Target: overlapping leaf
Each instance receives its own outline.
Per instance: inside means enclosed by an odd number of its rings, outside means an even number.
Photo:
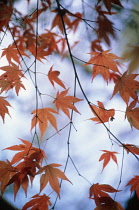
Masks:
[[[89,193],[91,199],[93,195],[93,199],[94,199],[97,206],[98,206],[102,203],[101,198],[103,199],[104,198],[108,199],[106,198],[110,197],[109,194],[108,193],[121,192],[120,191],[122,190],[117,190],[115,189],[111,186],[107,184],[103,184],[95,183],[97,184],[93,184],[90,188]],[[107,192],[108,192],[107,194],[106,192]]]
[[[11,163],[14,164],[20,161],[26,157],[27,157],[33,160],[35,159],[36,162],[41,165],[44,158],[46,158],[45,152],[42,149],[34,147],[32,145],[29,141],[21,139],[20,139],[23,143],[24,144],[14,145],[10,147],[5,148],[5,150],[21,151],[17,153],[13,156]]]
[[[62,166],[59,164],[53,163],[51,164],[50,164],[39,169],[40,170],[36,173],[38,174],[42,174],[40,173],[44,172],[46,173],[41,175],[40,184],[40,193],[43,190],[48,183],[49,181],[49,183],[52,188],[58,195],[60,198],[60,185],[58,179],[58,178],[69,181],[70,183],[70,181],[60,169],[54,168],[57,167]]]
[[[11,178],[17,171],[16,167],[12,166],[11,162],[7,160],[6,162],[4,161],[0,161],[0,182],[1,186],[0,190],[2,194],[5,192],[6,188],[8,183]]]
[[[92,106],[90,107],[92,111],[96,117],[90,118],[90,120],[95,121],[98,123],[104,123],[110,121],[108,120],[112,120],[114,119],[115,111],[116,110],[112,109],[106,110],[102,102],[98,101],[98,107],[94,105],[90,105]]]

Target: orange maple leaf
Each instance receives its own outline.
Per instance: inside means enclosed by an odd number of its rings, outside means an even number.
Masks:
[[[122,147],[127,151],[127,155],[129,152],[135,153],[133,154],[139,155],[139,146],[138,146],[131,144],[123,144]]]
[[[126,116],[131,126],[131,128],[134,127],[139,130],[139,107],[135,108],[134,108],[137,102],[137,98],[136,100],[132,101],[128,107],[127,106],[125,117],[126,119]]]
[[[52,108],[43,108],[41,109],[34,110],[30,113],[35,115],[33,116],[32,120],[31,125],[31,130],[35,127],[37,123],[39,124],[39,128],[41,133],[41,140],[48,126],[48,120],[54,128],[58,131],[57,126],[56,119],[52,113],[58,114],[59,113]]]
[[[60,169],[54,168],[57,167],[62,166],[59,164],[54,163],[50,164],[46,166],[41,167],[37,173],[38,174],[40,174],[45,171],[45,174],[42,174],[40,180],[40,193],[43,190],[48,183],[49,181],[51,188],[52,186],[52,188],[58,195],[60,198],[60,185],[58,181],[58,178],[60,178],[64,180],[66,180],[70,182],[70,181]]]
[[[48,77],[50,81],[54,88],[54,82],[55,82],[59,85],[65,89],[66,89],[65,85],[63,83],[58,77],[60,74],[60,72],[58,71],[53,71],[53,66],[52,66],[49,71],[48,73]]]
[[[113,109],[106,110],[102,102],[98,101],[98,107],[94,106],[96,105],[91,105],[92,109],[91,109],[94,114],[96,117],[91,118],[88,120],[96,121],[97,123],[108,122],[109,120],[113,120],[114,118],[115,110]]]
[[[111,158],[118,166],[117,159],[117,158],[115,154],[119,154],[119,153],[112,151],[104,150],[100,150],[104,152],[101,156],[99,160],[100,161],[104,160],[103,164],[103,168],[102,171],[104,169],[109,162]]]
[[[133,176],[135,177],[133,178],[128,182],[126,186],[131,185],[130,192],[131,190],[131,194],[135,189],[138,199],[139,199],[139,176],[135,175],[137,176]]]
[[[77,112],[78,114],[79,112],[76,108],[73,103],[75,103],[83,100],[81,99],[79,99],[73,96],[66,96],[69,90],[70,89],[66,89],[68,90],[62,91],[60,94],[58,90],[56,97],[56,99],[52,102],[55,103],[56,106],[58,110],[61,109],[70,119],[70,114],[68,109],[71,109]]]
[[[90,196],[90,199],[93,195],[94,196],[93,199],[94,199],[97,206],[98,206],[102,203],[101,198],[104,198],[111,197],[107,194],[110,193],[119,192],[122,190],[117,190],[113,188],[113,187],[107,184],[103,184],[95,183],[97,184],[93,184],[90,188],[89,192]],[[106,193],[107,192],[109,193]]]
[[[115,60],[115,59],[119,59],[121,58],[112,53],[109,53],[110,50],[105,50],[107,51],[97,52],[88,53],[94,56],[87,62],[87,63],[82,66],[84,66],[92,64],[94,65],[92,69],[92,73],[93,73],[92,77],[92,81],[98,74],[101,74],[103,77],[105,81],[106,79],[107,83],[110,76],[110,70],[114,71],[115,72],[119,72],[116,61]]]
[[[0,116],[1,116],[3,120],[3,124],[4,122],[5,114],[8,114],[10,116],[7,106],[11,106],[7,100],[4,99],[7,97],[4,97],[0,96]]]
[[[38,210],[48,210],[49,205],[53,205],[52,204],[49,199],[51,198],[45,195],[46,194],[40,195],[37,194],[31,197],[32,199],[23,206],[22,210],[26,210],[28,209],[33,210],[37,209]]]
[[[41,165],[44,158],[46,158],[45,152],[42,149],[38,148],[32,146],[32,142],[31,144],[30,142],[26,140],[20,139],[23,143],[24,144],[14,145],[10,147],[5,148],[4,150],[8,150],[19,151],[21,152],[16,153],[13,157],[11,163],[14,164],[18,162],[24,158],[27,157],[33,160],[35,159],[36,162]]]
[[[120,95],[125,102],[127,105],[131,96],[134,100],[138,97],[137,96],[136,90],[139,90],[139,82],[135,80],[134,80],[139,74],[127,74],[127,70],[121,77],[119,76],[116,81],[115,84],[114,90],[111,99],[118,91],[120,94]]]

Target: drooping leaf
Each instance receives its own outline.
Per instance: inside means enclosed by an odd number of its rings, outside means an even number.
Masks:
[[[73,96],[67,96],[67,94],[69,90],[69,89],[66,90],[59,93],[59,91],[57,92],[56,99],[52,102],[55,103],[56,106],[58,110],[60,109],[70,118],[69,108],[70,109],[71,109],[77,112],[78,114],[79,112],[76,108],[73,103],[75,103],[83,100],[81,99],[79,99]]]
[[[24,205],[22,209],[23,210],[28,210],[26,209],[35,210],[48,210],[50,205],[52,205],[49,199],[51,198],[45,195],[46,194],[41,195],[35,194],[37,195],[32,196],[32,200],[31,200]]]
[[[134,127],[139,130],[139,108],[138,107],[136,108],[133,107],[135,106],[137,102],[137,98],[136,100],[132,101],[128,107],[127,106],[125,117],[126,119],[126,116],[131,126],[131,128]]]
[[[122,147],[127,151],[127,155],[129,152],[135,153],[133,154],[139,155],[139,146],[138,146],[131,144],[123,144]],[[128,149],[129,149],[129,150],[128,151]]]
[[[98,123],[102,123],[102,122],[104,123],[110,121],[108,120],[112,120],[114,119],[115,111],[116,110],[112,109],[106,110],[102,102],[98,101],[98,107],[94,106],[96,105],[91,105],[91,107],[90,107],[92,111],[96,117],[90,118],[90,120],[95,121]]]
[[[7,186],[13,183],[14,185],[13,184],[14,192],[14,198],[15,200],[18,191],[19,191],[21,185],[24,191],[26,196],[27,196],[27,192],[29,183],[29,177],[33,177],[31,179],[32,182],[36,172],[36,170],[34,170],[34,165],[36,169],[36,165],[37,166],[35,161],[31,161],[30,160],[29,165],[25,159],[25,161],[20,163],[16,166],[17,170],[18,170],[16,174],[14,174],[8,182],[6,186]]]
[[[121,77],[119,76],[116,81],[115,84],[114,90],[111,99],[118,91],[120,94],[120,95],[125,102],[127,105],[131,96],[134,100],[137,99],[137,95],[136,90],[139,90],[139,82],[135,80],[134,79],[139,75],[137,74],[127,74],[127,72],[125,72]]]
[[[4,97],[0,96],[0,116],[2,117],[3,121],[4,124],[5,114],[8,114],[10,116],[7,106],[11,106],[7,100],[4,99],[7,97]]]
[[[133,178],[128,182],[126,186],[131,185],[130,192],[131,190],[131,194],[133,191],[136,191],[136,193],[139,200],[139,176],[135,175],[137,176],[133,176],[135,177]]]
[[[111,44],[111,40],[110,38],[116,39],[116,34],[114,26],[114,22],[113,24],[112,19],[110,21],[106,15],[109,15],[110,13],[106,11],[103,11],[101,8],[101,6],[96,6],[96,11],[98,14],[97,19],[97,23],[96,21],[97,26],[96,31],[97,31],[98,39],[101,40],[105,41],[108,46],[112,45]],[[111,11],[111,15],[116,13],[112,12]]]
[[[105,198],[110,197],[109,194],[108,193],[121,192],[120,191],[122,190],[117,190],[115,189],[111,186],[107,184],[103,184],[95,183],[97,184],[93,184],[90,188],[89,193],[91,199],[93,195],[93,199],[94,199],[97,206],[98,206],[102,203],[101,198]],[[107,192],[108,192],[107,194],[106,192]]]
[[[84,66],[92,64],[94,65],[92,69],[92,80],[99,74],[101,74],[103,76],[104,80],[106,80],[108,82],[110,74],[110,70],[114,71],[115,72],[119,72],[116,61],[114,60],[119,59],[121,58],[112,53],[109,53],[110,50],[105,50],[107,51],[97,52],[88,53],[94,56],[87,62],[87,63],[82,66]]]
[[[60,198],[60,185],[58,179],[58,178],[69,181],[70,183],[70,181],[60,169],[54,168],[57,167],[62,166],[59,164],[53,163],[51,164],[50,164],[39,169],[39,172],[38,170],[37,174],[41,174],[43,172],[45,172],[45,174],[42,174],[40,179],[40,193],[43,190],[48,183],[49,181],[49,183],[52,188],[58,195]]]
[[[104,152],[101,156],[99,160],[100,161],[104,160],[103,164],[103,168],[102,171],[104,169],[111,159],[118,165],[117,160],[117,158],[115,154],[119,154],[117,152],[105,150],[100,150]]]
[[[56,119],[52,113],[57,114],[59,113],[52,108],[43,108],[41,109],[34,110],[30,113],[33,114],[34,114],[34,115],[32,119],[31,126],[31,131],[37,124],[37,123],[39,124],[39,128],[41,133],[41,140],[48,126],[48,120],[54,128],[58,131]]]
[[[60,74],[60,72],[58,71],[53,71],[53,66],[52,66],[49,71],[48,73],[48,77],[50,81],[54,88],[54,81],[56,83],[65,89],[66,89],[65,85],[63,83],[58,77]]]

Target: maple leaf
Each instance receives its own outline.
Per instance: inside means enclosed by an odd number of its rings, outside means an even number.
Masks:
[[[27,157],[33,160],[35,159],[36,162],[41,165],[44,158],[46,158],[45,152],[42,149],[38,148],[32,146],[32,142],[31,144],[30,142],[26,140],[20,139],[23,143],[24,144],[14,145],[10,147],[5,148],[4,150],[8,150],[19,151],[21,152],[16,153],[13,157],[11,163],[14,164],[18,162],[24,158]]]
[[[17,49],[14,45],[10,45],[6,48],[2,49],[3,51],[1,57],[6,56],[7,59],[10,65],[12,59],[18,63],[20,64],[20,57],[19,53]]]
[[[50,164],[46,166],[41,167],[37,173],[38,174],[40,174],[45,171],[45,174],[42,174],[40,180],[40,193],[43,190],[48,183],[49,181],[51,188],[52,186],[52,188],[58,195],[60,198],[60,185],[58,181],[58,178],[60,178],[64,180],[66,180],[70,182],[70,181],[60,169],[54,168],[57,167],[62,166],[59,164],[54,163]]]
[[[97,4],[101,2],[99,1],[103,1],[103,2],[105,6],[111,15],[111,10],[112,4],[115,4],[121,7],[123,7],[120,1],[118,0],[98,0],[98,3]]]
[[[137,176],[133,176],[135,177],[133,178],[128,182],[126,186],[131,185],[130,192],[131,190],[131,194],[135,189],[138,199],[139,199],[139,176],[135,175]]]
[[[91,118],[88,120],[96,121],[97,123],[108,122],[109,120],[113,120],[114,118],[115,110],[113,109],[106,110],[102,102],[98,101],[98,107],[94,106],[96,105],[91,105],[90,108],[92,107],[92,109],[91,109],[94,114],[96,117]]]
[[[11,106],[7,100],[4,99],[7,97],[4,97],[0,96],[0,116],[1,116],[3,120],[3,124],[4,122],[5,114],[8,114],[10,116],[7,106]]]
[[[27,167],[27,166],[23,168],[22,168],[15,174],[14,174],[7,184],[6,186],[10,185],[10,184],[14,183],[14,201],[16,197],[16,195],[21,185],[24,191],[26,196],[27,196],[27,192],[28,186],[29,181],[28,176],[32,176],[34,179],[32,172],[31,174],[31,169],[32,165],[29,167]],[[18,169],[18,166],[17,167]]]
[[[66,89],[68,90],[62,91],[60,94],[58,90],[56,97],[56,99],[52,102],[55,103],[56,106],[58,110],[61,109],[70,119],[70,114],[68,109],[71,109],[77,112],[78,113],[79,113],[77,109],[76,108],[73,103],[75,103],[83,100],[81,99],[79,99],[73,96],[66,96],[69,90],[70,89]]]
[[[69,18],[66,13],[67,13],[67,10],[65,9],[58,9],[58,8],[52,11],[53,12],[57,13],[52,23],[52,25],[51,29],[52,29],[57,26],[60,30],[62,33],[63,31],[63,24],[61,18],[62,17],[65,24],[69,27],[71,26],[71,23]]]
[[[48,210],[49,205],[53,205],[52,204],[49,199],[51,198],[45,195],[46,194],[40,195],[37,194],[31,197],[32,199],[23,206],[22,210],[26,210],[28,209],[33,210],[37,209],[38,210]]]
[[[117,202],[112,199],[113,198],[107,197],[103,197],[105,198],[101,197],[100,201],[101,199],[101,204],[97,206],[94,210],[124,210],[122,206]]]
[[[127,106],[125,117],[126,119],[126,116],[131,126],[131,128],[134,127],[139,130],[139,108],[137,107],[138,108],[134,108],[137,102],[137,98],[136,100],[132,101],[128,107]]]
[[[94,65],[92,69],[92,74],[93,72],[92,79],[92,80],[99,74],[101,74],[103,76],[104,80],[108,81],[110,74],[110,70],[114,71],[115,72],[119,72],[116,61],[115,60],[115,59],[119,59],[121,58],[112,53],[109,53],[110,50],[105,50],[107,51],[97,52],[88,53],[94,56],[87,62],[87,63],[82,66],[84,66],[92,64]]]
[[[139,147],[135,145],[131,144],[123,144],[122,147],[127,151],[127,155],[129,152],[135,153],[133,154],[139,155]]]
[[[1,70],[6,72],[4,73],[0,76],[0,79],[5,79],[10,81],[19,80],[20,80],[21,77],[25,77],[24,76],[22,72],[23,71],[19,69],[19,65],[18,67],[15,63],[11,62],[11,65],[7,66],[0,67]]]
[[[115,83],[115,85],[111,99],[118,91],[120,94],[120,95],[125,102],[127,105],[131,96],[135,100],[137,97],[136,89],[137,90],[139,90],[139,82],[135,80],[134,80],[139,74],[127,74],[127,70],[121,77],[118,77]]]
[[[5,192],[7,184],[11,178],[16,172],[16,170],[17,172],[16,167],[13,167],[11,162],[7,160],[7,162],[3,161],[0,161],[0,181],[1,185],[0,189],[2,194]]]
[[[90,199],[93,195],[94,196],[93,199],[94,199],[97,206],[98,206],[102,203],[101,198],[102,198],[106,197],[104,198],[111,197],[107,194],[110,193],[119,192],[122,190],[117,190],[115,189],[111,186],[106,184],[102,184],[96,183],[97,184],[93,184],[90,188],[89,192],[90,196]],[[106,193],[107,192],[109,193]]]
[[[39,124],[39,128],[41,133],[41,140],[48,126],[48,120],[54,128],[58,131],[57,126],[56,119],[52,113],[58,114],[59,113],[52,108],[43,108],[41,109],[34,110],[30,113],[35,115],[33,116],[32,120],[31,125],[31,130],[35,127],[37,123]]]
[[[10,20],[12,13],[13,15],[13,11],[12,4],[9,5],[9,6],[4,3],[2,5],[1,3],[0,10],[0,31],[3,31],[3,27],[7,27],[8,24]]]
[[[117,152],[105,150],[100,150],[104,152],[101,156],[99,160],[100,161],[104,160],[103,164],[103,168],[102,171],[104,169],[109,162],[111,158],[118,166],[117,159],[117,158],[115,154],[119,154]]]
[[[65,89],[66,89],[65,85],[63,83],[58,77],[60,74],[60,72],[58,71],[53,71],[53,66],[52,66],[49,71],[48,73],[48,77],[50,81],[54,88],[54,82],[55,82],[59,85]]]

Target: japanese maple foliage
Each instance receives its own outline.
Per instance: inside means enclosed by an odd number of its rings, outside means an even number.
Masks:
[[[22,205],[22,210],[42,210],[57,209],[57,205],[61,205],[59,209],[63,209],[63,203],[67,202],[74,191],[75,181],[79,175],[80,181],[77,191],[83,188],[84,180],[87,186],[91,207],[95,210],[125,210],[119,201],[119,194],[124,194],[125,190],[135,191],[139,200],[139,174],[133,175],[123,187],[123,180],[127,178],[124,169],[124,163],[131,155],[139,161],[139,145],[132,141],[126,144],[126,136],[121,140],[115,132],[116,127],[123,125],[125,120],[132,132],[139,130],[139,102],[138,98],[139,84],[139,74],[134,72],[139,68],[138,53],[139,49],[138,45],[131,44],[128,51],[121,56],[120,48],[116,54],[113,40],[118,42],[119,33],[121,33],[121,24],[117,27],[117,15],[123,12],[124,16],[118,16],[122,19],[126,14],[124,5],[129,3],[129,9],[133,1],[119,0],[76,1],[44,0],[26,0],[22,1],[0,0],[0,69],[0,111],[1,129],[8,124],[8,129],[3,133],[6,137],[14,119],[19,125],[19,131],[23,130],[23,135],[28,136],[27,141],[22,137],[18,138],[19,144],[11,145],[0,149],[11,154],[11,158],[0,160],[0,191],[2,196],[11,188],[15,202],[21,189],[27,198],[29,192],[33,193],[30,200]],[[83,157],[82,149],[93,152],[89,156],[93,161],[101,149],[101,154],[94,165],[89,163],[85,156],[79,167],[73,157],[78,157],[79,152]],[[90,119],[91,130],[91,139],[86,131],[84,140],[80,143],[80,138],[73,136],[72,127],[78,136],[80,132],[80,126],[84,123],[82,129],[86,128],[87,123],[86,119]],[[106,182],[102,177],[104,173],[109,174],[117,180],[115,186]],[[102,131],[97,136],[95,131],[99,128],[98,124],[105,129],[109,143],[105,138]],[[114,162],[118,166],[109,171],[107,165]],[[118,105],[123,103],[124,108],[117,109],[115,99],[118,95]],[[23,115],[19,118],[13,114],[21,109]],[[34,188],[34,182],[37,183],[37,192],[31,191],[30,187]],[[125,117],[118,118],[116,113],[124,113]],[[95,148],[96,144],[104,147],[99,150]],[[69,161],[77,173],[75,177]],[[26,120],[21,125],[21,119],[24,115]],[[78,192],[78,198],[82,206],[82,199]],[[5,137],[1,136],[1,141],[5,143]],[[97,163],[100,172],[95,171]],[[85,170],[86,176],[82,175],[82,169]],[[53,144],[52,137],[58,142]],[[98,181],[100,175],[103,184]],[[64,161],[59,159],[64,154]],[[121,64],[127,59],[129,63]],[[18,129],[13,123],[14,131]],[[63,202],[58,204],[59,197]],[[74,148],[73,142],[79,146]],[[68,197],[66,202],[61,199]],[[64,139],[61,134],[64,129]],[[55,151],[55,144],[59,145]],[[104,93],[109,93],[106,98]],[[88,197],[84,192],[84,198]],[[88,174],[92,169],[92,174]],[[16,105],[19,104],[19,110]],[[67,184],[65,188],[63,183]],[[84,78],[87,73],[88,77]],[[18,6],[18,2],[22,7]],[[26,128],[22,127],[26,124]]]

